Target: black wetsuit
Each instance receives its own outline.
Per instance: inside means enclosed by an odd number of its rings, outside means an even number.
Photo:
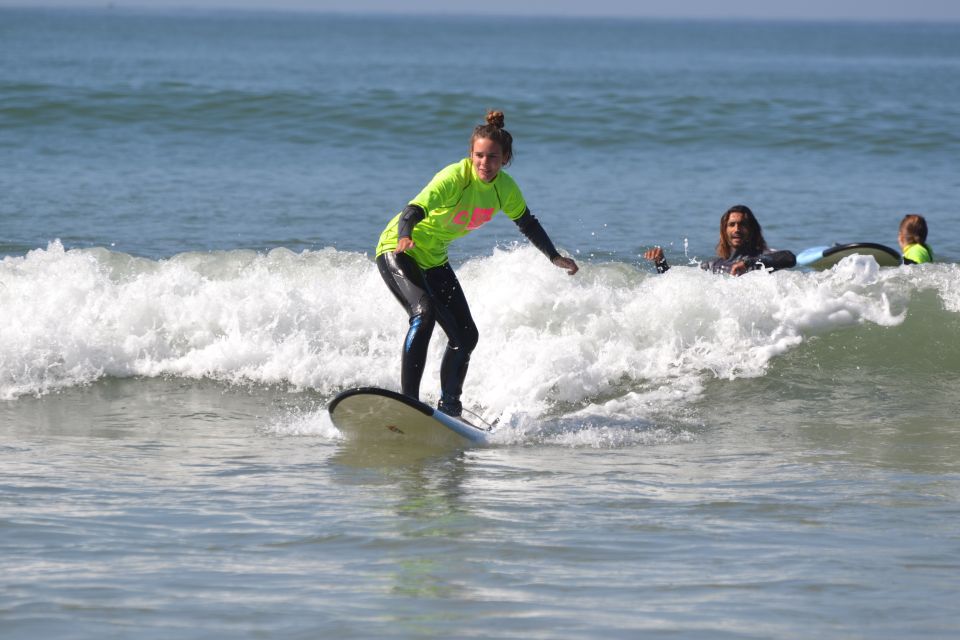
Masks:
[[[791,251],[787,250],[776,251],[772,250],[767,250],[760,254],[751,252],[737,253],[726,259],[715,257],[707,261],[700,263],[701,268],[716,273],[729,273],[734,264],[740,262],[746,263],[749,270],[757,270],[764,269],[773,271],[781,269],[794,267],[796,263],[796,257]],[[658,273],[665,273],[670,267],[665,258],[664,258],[654,264]]]
[[[404,343],[401,372],[402,393],[418,399],[429,344],[435,324],[439,323],[447,336],[448,342],[441,365],[441,390],[440,409],[451,415],[460,415],[461,408],[460,398],[471,355],[480,337],[461,286],[449,263],[423,270],[408,254],[389,251],[377,256],[376,262],[382,278],[409,315],[409,329]],[[560,255],[537,219],[527,210],[515,222],[522,233],[551,260]],[[423,212],[408,207],[399,221],[401,237],[408,237],[414,225],[423,219]]]
[[[414,398],[418,397],[429,344],[435,324],[439,323],[449,339],[441,365],[441,403],[448,413],[459,415],[459,401],[471,354],[478,341],[479,335],[461,286],[449,263],[429,269],[421,269],[411,257],[402,253],[387,252],[376,258],[377,266],[387,286],[409,315],[409,329],[404,343],[401,372],[401,387],[404,394]]]

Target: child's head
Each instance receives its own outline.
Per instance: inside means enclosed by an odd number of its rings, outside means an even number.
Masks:
[[[923,216],[916,214],[909,214],[904,216],[900,224],[898,238],[901,248],[913,244],[925,244],[928,232],[927,224]]]

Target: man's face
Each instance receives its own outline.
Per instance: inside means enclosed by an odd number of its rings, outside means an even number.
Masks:
[[[729,215],[725,228],[725,232],[730,246],[735,249],[739,249],[750,244],[751,236],[751,231],[745,214],[738,212],[734,212]]]

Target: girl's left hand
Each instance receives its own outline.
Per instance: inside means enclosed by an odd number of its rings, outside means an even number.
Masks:
[[[552,259],[552,263],[556,266],[567,270],[568,275],[574,275],[580,269],[573,259],[562,256],[558,256]]]

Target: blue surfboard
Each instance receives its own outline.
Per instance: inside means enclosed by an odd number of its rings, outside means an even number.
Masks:
[[[373,387],[364,387],[344,391],[334,398],[328,407],[328,412],[335,427],[348,439],[361,442],[396,444],[415,444],[445,448],[484,445],[489,443],[490,429],[476,426],[464,420],[449,416],[419,401],[394,391]]]
[[[902,258],[896,250],[881,244],[866,242],[856,242],[858,243],[837,244],[830,246],[823,246],[811,247],[797,254],[797,266],[820,270],[830,269],[844,258],[851,255],[865,255],[872,256],[881,267],[902,265]]]

